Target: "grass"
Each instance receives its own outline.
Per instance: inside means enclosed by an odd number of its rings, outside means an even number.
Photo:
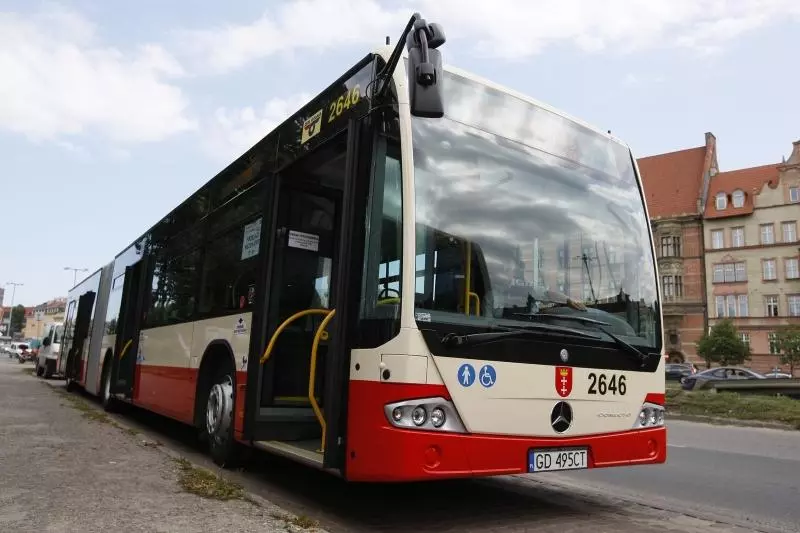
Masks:
[[[203,468],[196,467],[183,457],[175,460],[179,473],[179,485],[187,492],[206,498],[225,501],[235,499],[247,500],[245,491],[242,486],[237,483],[227,480]]]
[[[800,401],[785,397],[742,395],[730,392],[684,391],[678,387],[668,386],[666,390],[666,408],[668,413],[688,415],[694,415],[763,422],[782,423],[800,430]]]
[[[286,524],[294,526],[301,529],[313,529],[319,527],[319,522],[311,518],[302,515],[293,517],[291,516],[279,513],[272,513],[273,518],[284,521]]]

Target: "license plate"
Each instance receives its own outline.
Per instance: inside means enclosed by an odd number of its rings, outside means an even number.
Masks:
[[[539,449],[529,450],[528,455],[528,472],[556,471],[588,469],[588,448],[570,448],[568,449]]]

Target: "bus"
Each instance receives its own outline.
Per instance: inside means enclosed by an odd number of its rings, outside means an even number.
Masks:
[[[652,235],[637,163],[626,143],[531,98],[442,63],[443,29],[414,14],[395,45],[376,48],[69,293],[68,336],[59,364],[69,384],[94,392],[107,410],[127,403],[195,427],[214,461],[225,468],[241,463],[252,448],[278,454],[353,481],[389,482],[513,474],[662,463],[666,460],[665,381],[659,286]]]

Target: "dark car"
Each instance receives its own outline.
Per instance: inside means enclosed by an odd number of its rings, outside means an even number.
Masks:
[[[665,366],[665,376],[667,380],[677,381],[696,373],[697,369],[693,363],[667,363]]]
[[[709,381],[751,379],[766,379],[764,375],[758,373],[746,368],[736,367],[719,367],[705,370],[681,379],[682,388],[685,390],[695,390],[702,389]]]

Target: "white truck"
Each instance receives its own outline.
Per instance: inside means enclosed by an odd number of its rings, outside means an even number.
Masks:
[[[50,378],[56,373],[57,363],[60,353],[64,332],[64,326],[63,322],[53,322],[45,326],[44,334],[36,363],[36,374],[45,378]]]

